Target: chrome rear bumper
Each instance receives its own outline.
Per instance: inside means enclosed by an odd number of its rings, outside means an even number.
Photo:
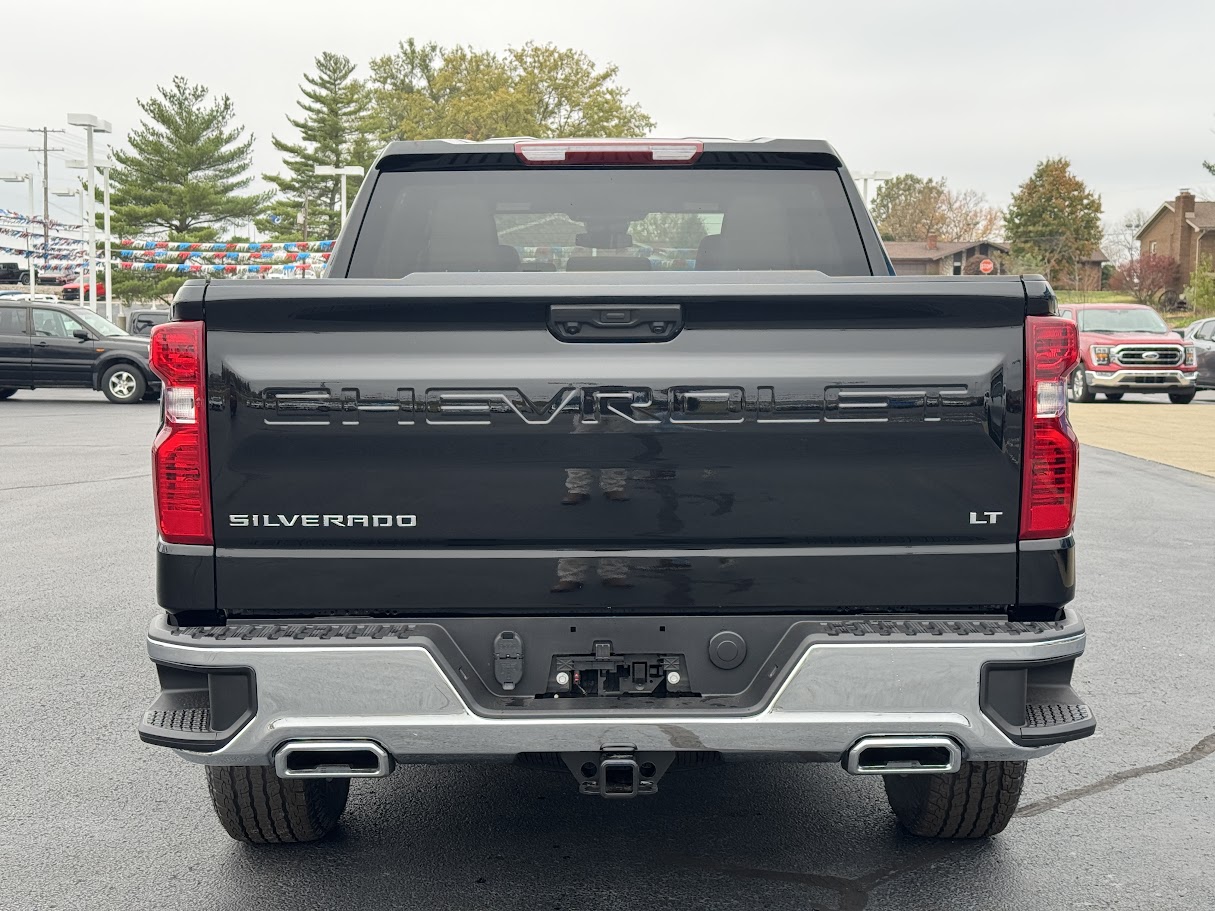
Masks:
[[[212,752],[178,751],[191,761],[221,765],[271,765],[280,746],[289,741],[373,741],[399,762],[505,757],[534,752],[597,751],[610,744],[628,744],[638,751],[692,750],[739,754],[802,754],[837,760],[865,737],[900,735],[953,738],[969,760],[1020,759],[1043,755],[1055,745],[1019,746],[982,710],[980,690],[987,664],[1056,664],[1081,655],[1085,644],[1084,627],[1071,610],[1042,634],[991,636],[965,634],[900,636],[862,635],[808,638],[785,677],[755,713],[716,715],[712,710],[579,713],[574,699],[562,701],[563,712],[521,710],[507,717],[478,714],[426,647],[409,638],[355,645],[315,641],[300,645],[290,638],[234,644],[212,640],[205,644],[173,632],[159,616],[149,631],[148,652],[157,665],[194,672],[250,673],[255,686],[254,704],[232,725],[234,733]],[[172,740],[148,736],[147,717],[140,730],[143,739],[173,746]]]

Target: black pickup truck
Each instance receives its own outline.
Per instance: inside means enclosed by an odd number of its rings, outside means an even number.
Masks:
[[[147,640],[162,690],[138,726],[142,738],[204,765],[215,809],[230,835],[252,843],[319,839],[344,811],[350,779],[388,776],[397,764],[510,760],[571,772],[580,792],[614,798],[656,793],[664,773],[748,758],[837,763],[854,775],[881,775],[896,819],[916,835],[972,839],[1000,832],[1015,810],[1027,761],[1094,730],[1093,714],[1070,685],[1086,633],[1072,609],[1077,443],[1066,416],[1065,380],[1077,362],[1076,324],[1058,317],[1052,289],[1039,277],[896,278],[855,186],[831,146],[811,141],[505,141],[392,143],[365,180],[322,281],[190,283],[179,292],[170,322],[152,330],[151,359],[165,386],[154,454],[159,608]]]

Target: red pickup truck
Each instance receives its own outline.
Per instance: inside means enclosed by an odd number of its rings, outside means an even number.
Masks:
[[[60,295],[63,301],[81,301],[89,297],[89,284],[86,280],[75,279],[63,285]],[[106,292],[106,285],[102,282],[97,282],[94,289],[97,299],[104,299]]]
[[[1081,362],[1072,374],[1068,387],[1068,399],[1073,402],[1093,402],[1098,391],[1111,401],[1120,401],[1125,393],[1166,394],[1174,404],[1189,404],[1197,393],[1196,351],[1192,342],[1171,330],[1158,313],[1149,306],[1136,304],[1077,304],[1060,307],[1060,315],[1078,323]]]

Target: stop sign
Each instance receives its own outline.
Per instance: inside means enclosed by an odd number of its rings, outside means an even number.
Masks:
[[[983,274],[990,274],[994,269],[994,262],[990,259],[983,259],[979,265],[979,271]]]

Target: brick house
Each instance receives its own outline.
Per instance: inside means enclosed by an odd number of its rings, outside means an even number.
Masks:
[[[925,242],[888,242],[884,244],[897,275],[962,275],[967,262],[975,257],[999,259],[999,255],[1008,255],[1009,249],[1006,245],[991,241],[940,242],[935,234],[930,234]]]
[[[1173,201],[1163,203],[1134,236],[1140,243],[1140,254],[1152,253],[1171,257],[1179,263],[1178,273],[1170,290],[1180,292],[1195,269],[1200,256],[1207,255],[1215,262],[1215,202],[1197,201],[1190,189],[1182,189]]]

